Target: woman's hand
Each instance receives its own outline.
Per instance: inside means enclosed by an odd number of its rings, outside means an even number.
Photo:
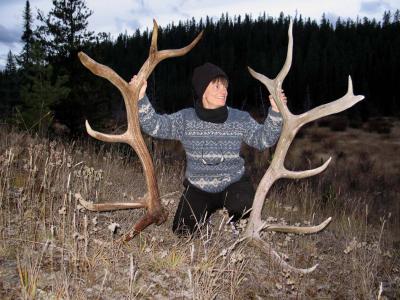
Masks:
[[[140,90],[139,93],[139,100],[143,98],[145,95],[147,87],[147,81],[144,81],[143,85],[142,85]],[[131,79],[129,83],[132,87],[134,84],[137,80],[137,75],[134,75]]]
[[[276,104],[274,99],[273,99],[272,95],[269,95],[269,100],[273,111],[278,112],[279,112],[279,110]],[[281,90],[279,96],[281,100],[284,104],[285,105],[287,105],[287,97],[285,95],[283,90]]]

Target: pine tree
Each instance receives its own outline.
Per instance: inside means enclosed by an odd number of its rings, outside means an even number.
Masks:
[[[23,69],[27,69],[31,63],[32,61],[32,49],[34,41],[34,38],[32,28],[32,15],[29,0],[27,0],[25,5],[24,14],[23,12],[24,30],[21,39],[24,44],[22,51],[19,56],[18,62]]]
[[[388,11],[385,10],[383,15],[382,22],[383,22],[382,26],[388,26],[391,22],[391,18],[392,16],[390,10]]]
[[[32,60],[31,71],[27,76],[27,81],[21,90],[21,94],[22,104],[20,108],[21,115],[16,115],[20,125],[29,130],[36,130],[40,133],[46,133],[54,115],[54,106],[67,97],[70,91],[65,85],[68,79],[67,76],[57,76],[54,80],[53,71],[53,67],[44,60],[44,53],[39,43],[34,43],[32,49]]]
[[[60,101],[56,108],[56,117],[70,128],[74,130],[82,126],[83,122],[82,110],[82,106],[86,105],[92,106],[94,99],[91,99],[87,83],[90,81],[89,74],[85,72],[83,67],[77,57],[78,52],[89,45],[94,39],[93,33],[87,29],[88,25],[88,19],[91,15],[92,11],[88,9],[84,0],[52,0],[53,6],[46,17],[42,12],[38,12],[38,18],[41,23],[37,30],[37,36],[45,50],[47,60],[53,67],[53,77],[68,76],[67,86],[71,92],[66,100]]]
[[[394,14],[393,19],[393,23],[400,23],[400,10],[398,9],[397,9]]]
[[[14,54],[9,50],[7,57],[6,65],[3,73],[1,90],[0,113],[1,118],[6,119],[10,117],[13,110],[15,106],[19,104],[19,73],[18,75],[16,60]]]
[[[42,23],[42,25],[38,27],[38,36],[45,46],[47,53],[50,58],[61,57],[74,58],[77,51],[84,45],[94,39],[93,32],[87,30],[88,22],[88,18],[92,15],[92,11],[87,8],[84,0],[52,0],[53,6],[47,16],[44,16],[43,12],[38,11],[38,18]]]
[[[15,56],[14,55],[10,49],[7,56],[7,59],[6,64],[4,72],[6,76],[15,76],[16,74],[17,69]]]

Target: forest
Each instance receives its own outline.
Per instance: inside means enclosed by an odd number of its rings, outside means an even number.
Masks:
[[[4,123],[12,124],[33,132],[47,133],[54,122],[66,125],[69,133],[80,136],[83,132],[85,119],[89,119],[97,128],[117,127],[126,123],[125,108],[119,91],[108,82],[91,74],[79,61],[76,53],[83,51],[99,62],[112,68],[128,82],[147,58],[152,29],[137,31],[133,34],[121,33],[115,39],[107,32],[92,32],[87,29],[92,12],[83,0],[55,1],[47,15],[41,11],[33,12],[27,0],[23,13],[24,30],[21,39],[24,45],[21,53],[8,53],[6,68],[0,73],[0,118]],[[323,14],[318,22],[300,15],[293,17],[294,53],[292,67],[283,87],[289,99],[289,108],[297,114],[319,105],[337,99],[346,91],[348,74],[352,77],[356,94],[365,95],[366,101],[346,112],[352,124],[356,126],[372,117],[399,115],[399,92],[397,88],[400,66],[400,11],[386,11],[381,20],[362,18],[355,20],[338,18],[333,24]],[[147,92],[157,111],[161,113],[170,113],[192,105],[191,74],[195,67],[208,61],[221,66],[230,78],[228,105],[248,111],[261,118],[265,117],[268,109],[266,89],[249,75],[247,65],[270,77],[275,77],[285,58],[287,46],[287,30],[290,18],[282,13],[278,18],[269,17],[267,11],[256,18],[249,15],[233,17],[224,12],[218,20],[206,16],[199,20],[191,19],[170,24],[159,30],[158,49],[180,48],[190,42],[199,32],[204,31],[203,39],[191,52],[183,57],[167,60],[159,65],[150,77]]]

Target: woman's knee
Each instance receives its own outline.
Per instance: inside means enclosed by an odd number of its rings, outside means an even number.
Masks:
[[[254,194],[254,189],[249,179],[244,179],[234,184],[227,189],[227,193],[224,207],[228,210],[229,215],[232,216],[234,222],[241,218],[245,218],[249,217],[251,208],[253,204]]]
[[[241,219],[245,219],[249,217],[250,216],[250,212],[251,206],[238,206],[234,207],[226,207],[226,208],[231,219],[231,221],[235,222]]]
[[[189,198],[185,196],[182,196],[175,215],[173,223],[172,230],[175,234],[182,235],[191,234],[196,231],[210,214],[206,203],[200,199]]]

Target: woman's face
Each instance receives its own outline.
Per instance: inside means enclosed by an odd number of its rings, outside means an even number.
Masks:
[[[228,95],[227,88],[228,84],[226,80],[217,79],[210,82],[205,91],[202,99],[203,107],[207,109],[215,109],[224,106],[226,102],[227,96]]]

